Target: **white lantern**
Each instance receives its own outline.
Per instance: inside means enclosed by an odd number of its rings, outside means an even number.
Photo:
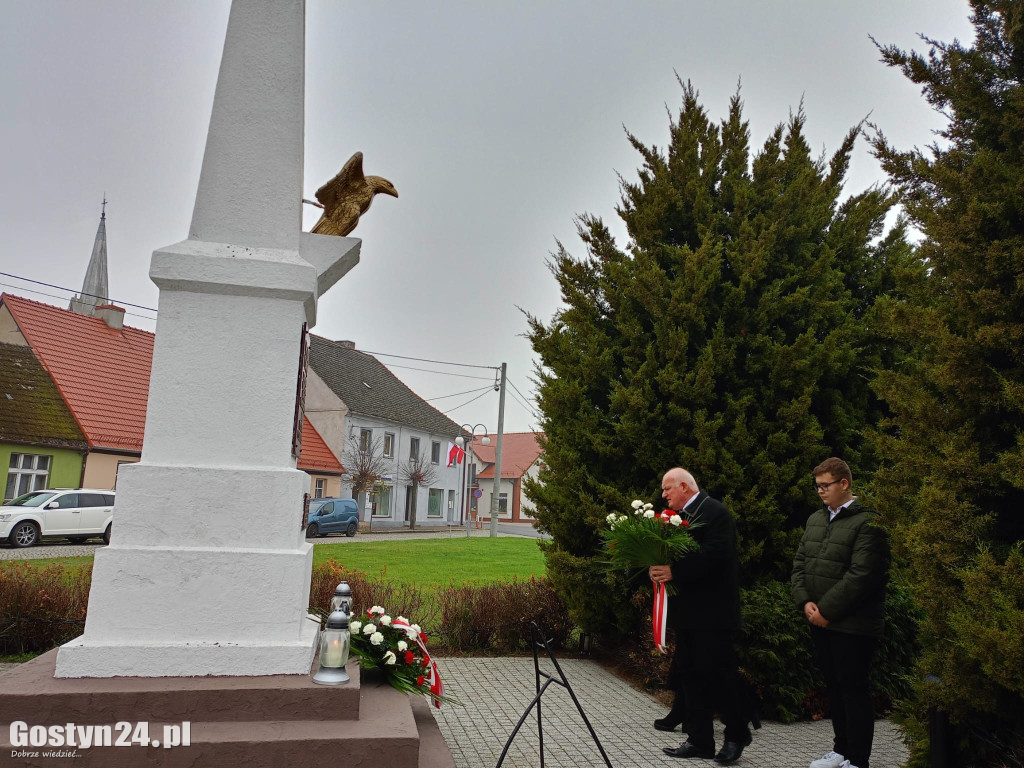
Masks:
[[[339,685],[347,682],[351,679],[344,668],[349,660],[350,644],[350,638],[348,614],[341,610],[336,610],[328,617],[325,629],[321,632],[319,660],[319,669],[313,678],[313,682],[326,685]]]
[[[352,592],[347,582],[343,581],[337,585],[330,607],[332,612],[340,610],[349,615],[352,613]]]

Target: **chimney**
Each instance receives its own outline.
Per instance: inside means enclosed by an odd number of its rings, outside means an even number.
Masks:
[[[356,343],[351,340],[340,340],[338,343],[342,346],[349,349],[356,350]]]
[[[111,304],[97,305],[94,311],[94,315],[100,318],[112,329],[119,330],[123,328],[125,309]]]

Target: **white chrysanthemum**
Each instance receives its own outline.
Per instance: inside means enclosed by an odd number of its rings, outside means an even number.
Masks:
[[[385,610],[380,606],[374,606],[370,609],[369,613],[375,613],[384,614]]]
[[[678,515],[672,515],[669,519],[670,523],[675,526],[680,526],[682,522],[682,518]]]
[[[382,625],[386,626],[390,626],[392,622],[391,617],[386,615],[382,615],[379,620]]]
[[[643,512],[643,516],[646,518],[651,519],[655,517],[655,513],[652,509],[648,509]]]
[[[396,616],[398,617],[395,617],[394,621],[401,623],[408,623],[408,621],[405,617],[401,616]]]
[[[643,509],[647,510],[652,509],[654,505],[651,503],[646,503],[643,505]]]
[[[643,502],[640,500],[634,500],[631,504],[632,508],[635,510],[639,509],[643,506]]]
[[[377,646],[381,644],[384,639],[383,635],[379,632],[375,632],[371,634],[369,640],[372,645]]]
[[[396,662],[396,657],[394,653],[390,651],[387,651],[383,658],[384,662],[389,665],[394,665]]]
[[[350,622],[350,631],[354,634],[359,632],[361,625],[362,627],[362,622],[357,620]]]
[[[417,633],[417,635],[421,633],[421,629],[420,625],[416,624],[411,624],[411,629]]]
[[[362,632],[367,635],[371,635],[377,631],[377,627],[372,623],[368,623],[363,626]]]
[[[403,652],[407,650],[409,646],[404,640],[399,640],[396,644],[397,649]]]
[[[611,525],[614,525],[617,519],[617,515],[614,513],[610,513],[606,518],[606,522]]]

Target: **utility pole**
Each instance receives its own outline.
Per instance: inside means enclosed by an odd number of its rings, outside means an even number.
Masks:
[[[498,424],[494,471],[494,480],[491,498],[490,537],[497,537],[497,525],[500,487],[503,435],[503,425],[506,383],[507,363],[502,362],[501,367]]]

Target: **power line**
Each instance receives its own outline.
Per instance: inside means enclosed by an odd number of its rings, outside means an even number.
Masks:
[[[507,378],[507,382],[512,388],[523,400],[524,404],[528,404],[531,400],[520,391],[511,380]],[[528,406],[532,412],[536,410],[532,406]]]
[[[491,387],[487,387],[486,391],[482,392],[472,399],[470,400],[466,400],[461,406],[457,406],[454,408],[450,408],[448,412],[451,414],[453,411],[457,411],[461,408],[465,408],[471,402],[475,402],[488,392],[493,391]]]
[[[439,396],[431,398],[426,398],[424,402],[430,402],[466,394],[479,392],[485,390],[489,390],[493,388],[489,384],[488,386],[442,396]]]
[[[514,401],[522,407],[523,407],[526,412],[534,418],[539,419],[540,415],[531,407],[528,404],[521,400],[514,393],[510,392]]]
[[[0,282],[0,286],[8,287],[19,291],[57,299],[62,301],[67,300],[67,297],[57,295],[34,290],[6,283]],[[155,318],[125,311],[125,314],[155,322]]]
[[[461,374],[453,372],[438,371],[410,366],[406,366],[395,364],[384,364],[389,368],[397,368],[420,371],[434,373],[439,375],[443,375],[478,380],[492,381],[491,377],[482,377],[465,374]]]
[[[375,352],[367,350],[359,350],[367,354],[378,355],[422,362],[427,362],[437,364],[492,370],[499,370],[500,366],[492,366],[468,364],[412,357],[389,353]]]
[[[77,295],[88,296],[101,299],[105,301],[113,301],[118,304],[122,304],[154,312],[158,312],[156,309],[144,306],[122,301],[108,297],[81,292],[61,286],[43,282],[8,273],[0,272],[0,275],[52,288],[69,292]],[[55,297],[59,299],[64,297]]]

